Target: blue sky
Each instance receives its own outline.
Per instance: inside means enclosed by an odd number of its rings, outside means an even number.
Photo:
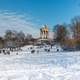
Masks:
[[[59,24],[66,23],[70,23],[71,19],[75,17],[75,16],[79,16],[80,14],[80,0],[0,0],[0,11],[5,11],[3,12],[7,11],[9,17],[9,14],[11,15],[10,16],[14,16],[16,15],[16,17],[20,15],[24,15],[25,19],[24,20],[28,17],[29,21],[28,19],[29,23],[34,24],[34,28],[35,28],[37,32],[39,27],[40,28],[42,25],[47,24],[48,24],[51,29],[54,25],[55,25],[59,23]],[[18,13],[13,15],[12,15],[10,14],[12,13]],[[26,31],[25,28],[24,29],[20,29]],[[5,31],[7,29],[6,27]],[[35,31],[34,34],[36,34]],[[16,25],[15,28],[16,30]],[[5,26],[4,27],[5,29]]]

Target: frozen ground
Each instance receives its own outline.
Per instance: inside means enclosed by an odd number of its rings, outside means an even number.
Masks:
[[[43,49],[45,48],[40,49],[36,49],[36,52],[33,54],[30,53],[29,46],[27,47],[22,48],[23,50],[24,51],[12,52],[11,55],[6,55],[0,54],[0,80],[80,80],[80,52],[58,52],[51,50],[51,52],[44,52]],[[37,53],[37,50],[39,50],[39,53]],[[15,54],[18,53],[18,55]]]

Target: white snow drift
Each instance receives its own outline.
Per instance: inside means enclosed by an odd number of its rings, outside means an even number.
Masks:
[[[29,49],[28,48],[30,47],[24,47],[23,49],[22,47],[23,51],[18,51],[13,52],[9,55],[0,54],[0,80],[80,80],[80,52],[54,52],[56,51],[46,52],[44,51],[41,49],[40,48],[40,52],[41,50],[42,52],[31,54]],[[15,54],[18,53],[18,55]],[[37,50],[36,47],[35,49]]]

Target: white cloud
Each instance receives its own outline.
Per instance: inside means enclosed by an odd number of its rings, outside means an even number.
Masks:
[[[26,35],[28,33],[33,34],[34,38],[35,37],[39,36],[39,30],[37,24],[36,24],[33,22],[31,17],[27,15],[23,14],[22,15],[17,13],[6,11],[0,11],[0,36],[3,35],[4,35],[5,31],[9,29],[10,30],[23,31]]]

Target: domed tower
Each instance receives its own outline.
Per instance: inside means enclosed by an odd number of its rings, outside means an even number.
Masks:
[[[45,26],[41,28],[40,31],[40,38],[43,39],[48,39],[49,30],[48,29],[47,25],[43,25]]]
[[[48,28],[46,24],[44,27],[44,38],[47,39],[48,39],[48,35],[49,31],[48,33]]]

